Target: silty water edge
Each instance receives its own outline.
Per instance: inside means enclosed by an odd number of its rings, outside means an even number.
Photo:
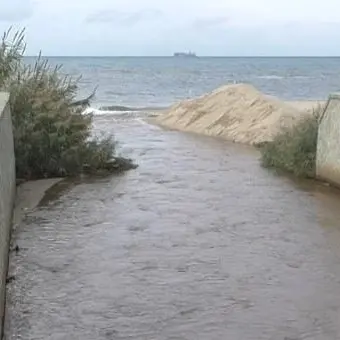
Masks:
[[[96,131],[116,132],[117,140],[123,140],[122,150],[137,160],[141,167],[122,176],[80,182],[59,193],[59,197],[44,204],[30,215],[14,236],[23,251],[11,258],[11,268],[18,276],[9,288],[10,295],[8,339],[56,340],[69,338],[94,339],[180,339],[201,340],[240,339],[246,340],[293,339],[334,340],[340,336],[339,321],[340,260],[339,195],[310,182],[296,183],[287,178],[274,175],[259,166],[257,153],[253,149],[209,138],[162,130],[144,123],[137,117],[96,116]]]

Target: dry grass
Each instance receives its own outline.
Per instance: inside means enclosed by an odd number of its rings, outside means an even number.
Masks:
[[[267,143],[260,147],[262,158],[262,166],[269,168],[275,168],[290,172],[297,176],[311,178],[315,177],[315,169],[317,141],[319,118],[323,108],[320,106],[319,108],[315,109],[313,114],[305,117],[295,126],[289,129],[284,129],[281,133],[276,136],[272,142]]]

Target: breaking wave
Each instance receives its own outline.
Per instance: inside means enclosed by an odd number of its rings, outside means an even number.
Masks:
[[[114,106],[101,106],[99,109],[97,108],[90,107],[84,110],[84,113],[91,113],[94,115],[109,115],[113,116],[118,119],[124,119],[139,118],[151,116],[157,113],[158,111],[166,109],[166,107],[140,107]]]

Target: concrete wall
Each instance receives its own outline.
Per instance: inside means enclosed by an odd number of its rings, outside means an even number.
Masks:
[[[15,164],[13,140],[11,117],[8,102],[8,94],[0,92],[0,339],[1,339],[3,331],[4,308],[5,300],[5,292],[8,258],[8,253],[10,238],[10,231],[16,184],[15,181]]]
[[[327,102],[324,112],[320,118],[320,122],[318,134],[316,168],[316,174],[318,178],[326,181],[337,186],[340,186],[340,94],[331,94]]]

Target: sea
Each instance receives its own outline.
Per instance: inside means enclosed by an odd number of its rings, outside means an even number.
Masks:
[[[172,104],[181,100],[196,97],[213,90],[222,85],[237,83],[250,83],[263,92],[287,100],[324,100],[332,92],[340,91],[340,57],[210,57],[188,58],[161,57],[48,57],[51,66],[63,65],[62,72],[77,77],[81,76],[78,97],[83,98],[91,94],[96,88],[96,95],[92,103],[95,112],[100,113],[99,108],[111,106],[111,113],[126,111],[148,111],[167,107]],[[29,63],[34,62],[34,58],[30,57],[25,60]]]

